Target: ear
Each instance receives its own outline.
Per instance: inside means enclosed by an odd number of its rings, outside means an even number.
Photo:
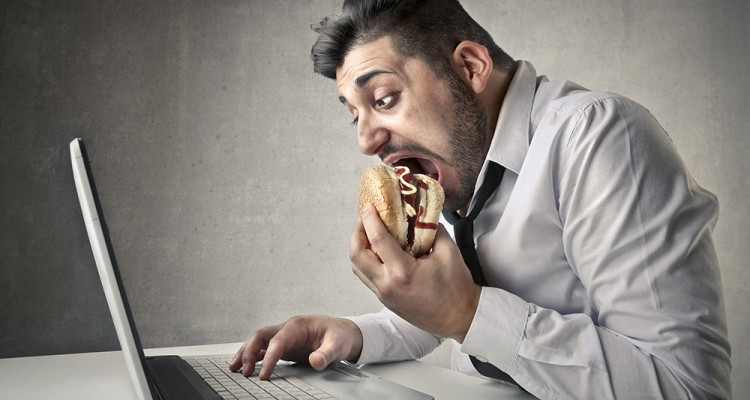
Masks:
[[[467,83],[474,93],[478,94],[484,91],[493,69],[493,62],[486,48],[480,44],[470,41],[462,41],[455,49],[451,57],[451,65],[460,78]]]

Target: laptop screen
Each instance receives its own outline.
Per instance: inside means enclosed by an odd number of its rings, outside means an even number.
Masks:
[[[82,139],[76,138],[70,144],[71,158],[74,178],[81,208],[91,246],[104,291],[129,373],[133,381],[134,387],[139,399],[148,399],[157,398],[153,384],[149,375],[145,373],[147,367],[144,354],[127,299],[121,277],[119,272],[96,190],[88,159]]]

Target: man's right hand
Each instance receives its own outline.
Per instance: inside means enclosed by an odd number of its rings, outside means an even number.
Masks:
[[[322,370],[330,364],[343,360],[356,361],[359,357],[362,347],[362,335],[357,325],[347,319],[315,315],[293,317],[280,325],[264,327],[255,331],[240,348],[229,365],[231,371],[236,372],[241,368],[244,376],[249,376],[255,371],[255,362],[263,360],[259,379],[269,379],[279,359],[304,363],[308,363],[317,370]]]

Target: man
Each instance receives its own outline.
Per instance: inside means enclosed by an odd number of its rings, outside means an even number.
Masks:
[[[718,266],[710,233],[718,216],[717,199],[694,182],[666,134],[645,108],[616,94],[589,91],[568,81],[548,81],[527,62],[511,60],[454,0],[418,1],[345,1],[341,18],[326,18],[315,30],[320,36],[312,51],[316,72],[336,80],[341,103],[352,113],[361,151],[391,165],[404,165],[436,177],[446,191],[445,210],[464,216],[478,210],[472,234],[484,281],[475,283],[465,258],[442,223],[431,252],[417,260],[406,254],[389,234],[371,206],[355,224],[349,248],[354,272],[387,307],[379,313],[346,319],[304,315],[255,332],[239,350],[229,368],[251,374],[258,359],[264,360],[259,376],[267,379],[279,358],[306,361],[319,370],[339,359],[362,363],[422,357],[448,338],[455,340],[453,368],[511,381],[540,398],[730,398],[730,359]],[[481,189],[485,181],[500,184],[482,206]]]

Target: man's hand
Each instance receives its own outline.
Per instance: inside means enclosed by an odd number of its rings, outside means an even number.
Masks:
[[[457,247],[443,226],[439,226],[432,252],[417,259],[404,252],[387,230],[373,206],[369,203],[353,229],[350,245],[350,255],[354,272],[377,296],[386,307],[414,325],[439,336],[453,338],[462,343],[474,317],[482,289],[474,283]]]
[[[254,332],[238,351],[229,365],[231,371],[235,372],[242,368],[242,374],[247,377],[254,372],[256,362],[262,360],[262,366],[259,375],[259,379],[269,379],[277,363],[281,359],[309,364],[317,370],[322,370],[330,364],[343,360],[356,361],[361,353],[362,343],[362,335],[357,325],[347,319],[322,316],[298,316],[290,319],[283,324],[262,328]]]

